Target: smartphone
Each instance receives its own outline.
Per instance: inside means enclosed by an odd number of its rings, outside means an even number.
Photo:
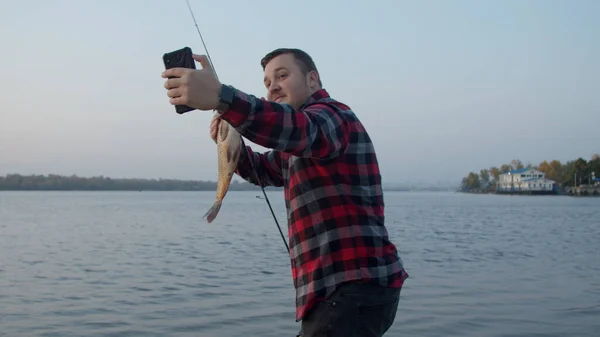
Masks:
[[[166,69],[178,67],[188,68],[192,69],[196,69],[195,61],[192,56],[192,51],[190,47],[185,47],[177,50],[163,54],[163,61]],[[185,105],[175,105],[175,109],[178,114],[182,114],[196,109]]]

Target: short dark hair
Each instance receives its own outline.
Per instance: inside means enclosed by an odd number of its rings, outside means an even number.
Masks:
[[[261,65],[264,72],[267,64],[274,58],[280,55],[285,54],[292,54],[304,75],[311,71],[315,71],[319,76],[318,82],[321,87],[322,85],[320,75],[313,60],[309,54],[302,50],[295,48],[279,48],[270,52],[264,56],[261,60]]]

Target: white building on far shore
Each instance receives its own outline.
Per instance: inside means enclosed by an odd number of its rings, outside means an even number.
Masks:
[[[504,173],[499,175],[499,181],[496,190],[497,193],[511,193],[534,194],[553,194],[557,192],[557,187],[555,182],[546,178],[543,172],[530,168],[524,168]]]

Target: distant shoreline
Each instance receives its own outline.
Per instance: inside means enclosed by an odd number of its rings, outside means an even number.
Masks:
[[[75,175],[68,176],[51,174],[47,175],[32,175],[9,174],[0,177],[0,191],[187,191],[191,192],[204,191],[216,191],[218,182],[212,181],[168,179],[126,178],[113,178],[101,176],[89,177],[82,177]],[[434,192],[455,192],[457,188],[451,187],[423,186],[398,186],[401,184],[389,184],[394,186],[384,186],[383,191],[394,191],[417,192],[423,191]],[[229,191],[261,191],[260,187],[247,182],[234,180],[229,187]],[[265,191],[283,191],[283,187],[265,187]]]
[[[104,190],[98,189],[94,190],[76,189],[72,189],[68,190],[64,189],[0,189],[0,193],[3,192],[191,192],[189,193],[198,192],[216,192],[216,187],[215,189],[197,190],[137,190],[133,189],[127,190]],[[384,190],[384,193],[389,192],[405,192],[409,193],[430,192],[465,193],[451,189],[426,189],[412,190],[389,188]],[[227,191],[232,192],[257,192],[262,193],[259,186],[256,190],[230,189]],[[266,187],[265,192],[279,191],[283,192],[283,188]],[[488,194],[494,194],[493,192]]]
[[[525,195],[564,195],[580,197],[593,196],[600,196],[600,154],[595,153],[588,161],[581,157],[563,163],[558,160],[544,160],[538,165],[529,164],[525,165],[518,159],[514,159],[508,164],[503,164],[499,167],[493,166],[488,169],[482,169],[478,172],[472,171],[462,179],[459,190],[461,193],[482,194]]]
[[[592,186],[583,186],[581,187],[572,187],[565,190],[560,190],[555,193],[539,193],[517,192],[501,192],[501,193],[493,191],[457,191],[457,193],[480,195],[491,195],[514,196],[558,196],[581,197],[600,197],[600,187],[596,188]]]

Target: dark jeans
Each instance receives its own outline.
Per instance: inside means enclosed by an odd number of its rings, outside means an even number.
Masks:
[[[307,314],[302,321],[300,336],[305,337],[381,337],[391,326],[395,319],[400,295],[400,289],[387,288],[372,284],[351,282],[343,285],[334,292],[327,300],[318,303]]]

